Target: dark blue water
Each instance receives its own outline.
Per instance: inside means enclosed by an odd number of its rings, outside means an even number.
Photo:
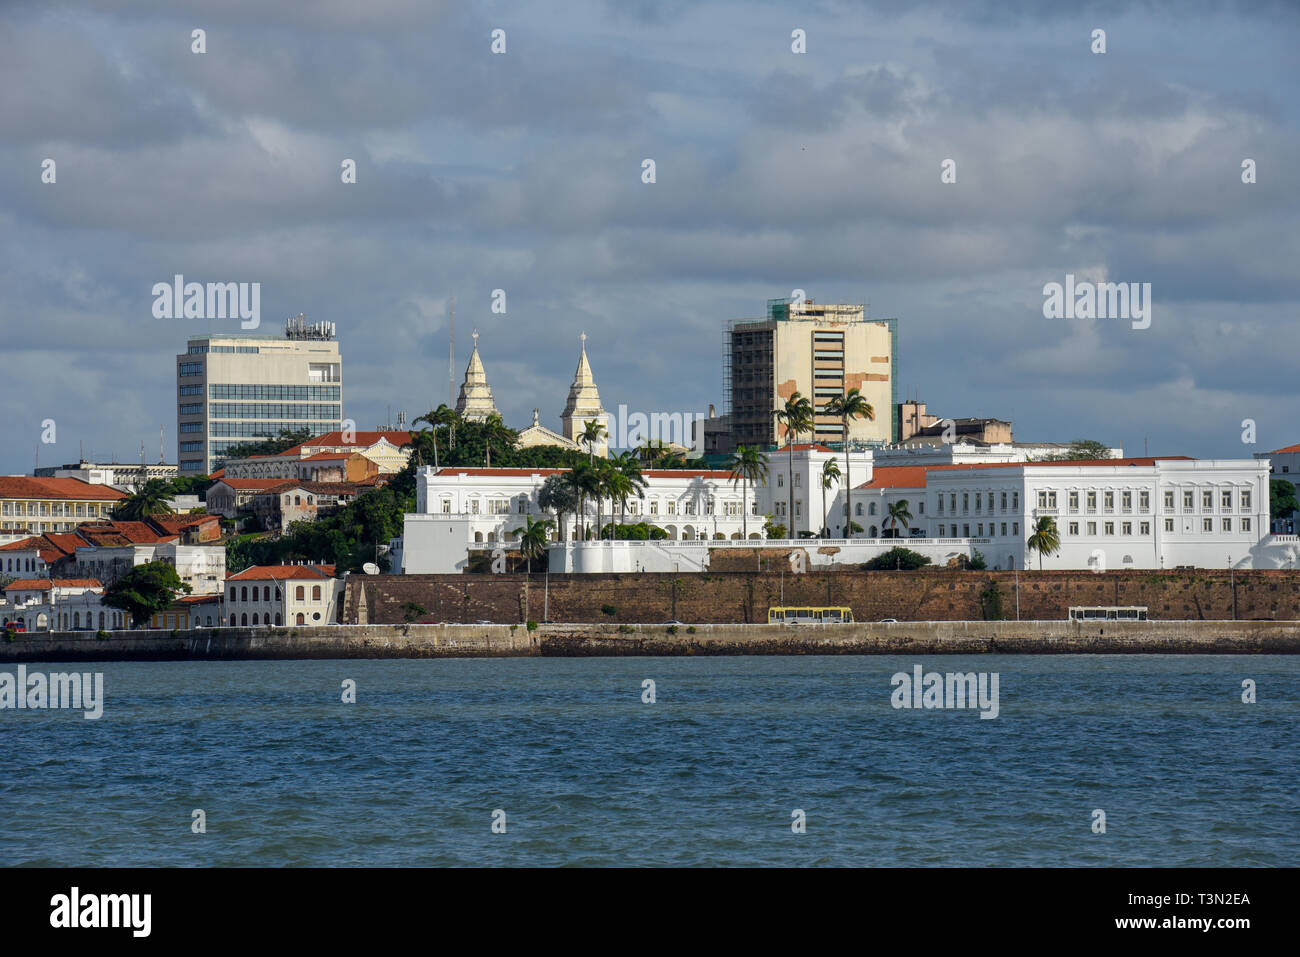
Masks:
[[[29,865],[1299,865],[1300,659],[1292,657],[1094,656],[977,658],[808,657],[675,659],[551,659],[31,665],[28,669],[104,671],[106,712],[97,722],[73,712],[0,711],[0,860]],[[896,710],[890,705],[890,676],[921,662],[928,670],[1000,672],[1000,717],[982,721],[976,711]],[[341,704],[341,681],[357,681],[358,703]],[[1257,682],[1258,704],[1241,703],[1242,679]],[[194,808],[206,811],[207,834],[190,832]],[[656,681],[657,704],[642,704],[642,680]],[[806,834],[791,833],[792,810],[807,812]],[[1106,834],[1091,831],[1093,809],[1107,813]],[[506,811],[506,834],[491,831],[493,810]]]

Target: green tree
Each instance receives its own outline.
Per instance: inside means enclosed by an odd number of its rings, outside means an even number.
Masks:
[[[874,407],[861,394],[859,388],[851,388],[842,396],[835,396],[825,406],[826,414],[840,417],[843,425],[843,450],[846,460],[846,514],[852,516],[851,494],[852,490],[849,433],[850,422],[857,418],[864,418],[872,422],[875,418]],[[845,537],[852,537],[851,533]]]
[[[910,521],[914,518],[910,512],[908,500],[904,499],[887,505],[887,514],[885,520],[882,524],[891,526],[893,533],[892,537],[897,538],[902,537],[899,533],[899,524],[905,529],[910,528]]]
[[[610,461],[614,471],[610,478],[610,491],[620,508],[620,522],[626,522],[626,504],[631,497],[644,498],[644,492],[649,483],[644,476],[639,458],[633,452],[624,451]]]
[[[824,533],[829,536],[829,516],[826,504],[826,491],[833,487],[841,479],[842,475],[835,458],[830,458],[823,465],[821,476],[823,507],[822,511],[825,522]]]
[[[812,403],[796,390],[782,407],[773,412],[773,417],[776,423],[785,427],[788,452],[788,504],[789,512],[787,518],[793,528],[794,512],[793,473],[793,449],[799,434],[812,428],[814,420]]]
[[[114,519],[126,521],[141,521],[150,515],[159,514],[171,514],[173,510],[167,501],[173,494],[171,483],[162,479],[150,479],[133,494],[122,500],[113,510],[112,515]]]
[[[580,492],[575,483],[572,471],[552,473],[544,480],[538,496],[539,507],[556,513],[560,540],[564,541],[566,537],[564,516],[568,514],[576,514],[580,506]]]
[[[1273,479],[1270,482],[1270,515],[1273,520],[1280,520],[1289,518],[1295,511],[1300,510],[1300,502],[1298,502],[1296,486],[1287,480]]]
[[[914,570],[930,564],[931,559],[913,550],[900,546],[896,546],[863,564],[865,570]]]
[[[106,590],[102,602],[106,606],[126,611],[131,617],[133,624],[139,627],[147,624],[152,615],[169,607],[173,604],[178,594],[191,592],[191,586],[181,581],[174,567],[166,562],[157,561],[135,566]]]
[[[526,559],[527,572],[531,574],[531,561],[545,554],[550,530],[555,527],[555,523],[549,519],[535,521],[529,516],[525,516],[525,526],[514,530],[515,534],[519,535],[520,547]]]
[[[1039,557],[1040,571],[1042,568],[1042,559],[1044,554],[1052,554],[1060,549],[1060,536],[1055,520],[1052,516],[1041,516],[1036,521],[1033,532],[1029,537],[1026,544],[1029,550],[1037,552]]]
[[[1109,448],[1103,443],[1095,440],[1085,439],[1071,440],[1066,450],[1045,456],[1041,461],[1068,461],[1106,459],[1111,457]]]
[[[266,437],[252,441],[240,443],[228,447],[220,454],[223,460],[236,459],[262,455],[275,455],[301,444],[314,436],[312,430],[304,428],[297,430],[282,429],[273,437]]]
[[[607,436],[607,431],[604,426],[599,420],[593,419],[584,421],[584,428],[577,438],[579,444],[587,447],[590,464],[594,464],[594,449],[601,439]]]
[[[742,483],[743,487],[742,492],[744,500],[742,504],[742,537],[748,541],[747,526],[747,516],[749,512],[749,485],[767,481],[769,473],[769,461],[767,456],[755,446],[740,445],[728,461],[732,485]]]

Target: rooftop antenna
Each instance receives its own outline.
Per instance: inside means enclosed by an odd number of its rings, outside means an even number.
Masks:
[[[454,364],[454,295],[450,300],[450,308],[449,312],[450,320],[449,328],[450,332],[449,341],[449,407],[454,407],[455,403],[454,378],[455,377]]]
[[[163,464],[165,461],[165,438],[164,434],[165,426],[160,425],[160,453],[159,464]]]
[[[143,439],[140,444],[139,456],[140,458],[140,463],[142,467],[145,465],[145,444]]]

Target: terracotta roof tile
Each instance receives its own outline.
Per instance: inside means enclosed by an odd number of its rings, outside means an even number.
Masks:
[[[58,478],[15,476],[0,476],[0,498],[49,499],[115,501],[126,498],[126,494],[109,486],[91,484],[75,478]]]
[[[227,581],[273,580],[322,580],[334,578],[335,565],[278,565],[276,566],[253,566],[235,574],[227,576]]]
[[[5,586],[5,590],[48,590],[52,587],[69,588],[102,588],[103,584],[97,579],[89,578],[87,579],[24,579],[16,580]]]

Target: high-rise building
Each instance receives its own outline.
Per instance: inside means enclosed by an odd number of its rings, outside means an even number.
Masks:
[[[813,402],[817,411],[813,433],[804,432],[797,438],[822,443],[845,442],[843,420],[823,413],[828,401],[856,387],[873,408],[875,418],[850,420],[847,440],[854,446],[879,445],[898,441],[897,402],[897,319],[868,319],[863,304],[816,304],[810,300],[771,299],[765,319],[732,321],[725,332],[727,413],[721,420],[730,436],[713,451],[730,451],[742,444],[763,447],[786,442],[786,429],[776,424],[773,415],[796,391]]]
[[[308,324],[302,315],[288,319],[284,336],[209,335],[189,338],[186,351],[176,357],[179,475],[209,474],[220,466],[226,450],[234,445],[277,436],[281,430],[309,430],[313,436],[343,428],[341,357],[333,323]]]

